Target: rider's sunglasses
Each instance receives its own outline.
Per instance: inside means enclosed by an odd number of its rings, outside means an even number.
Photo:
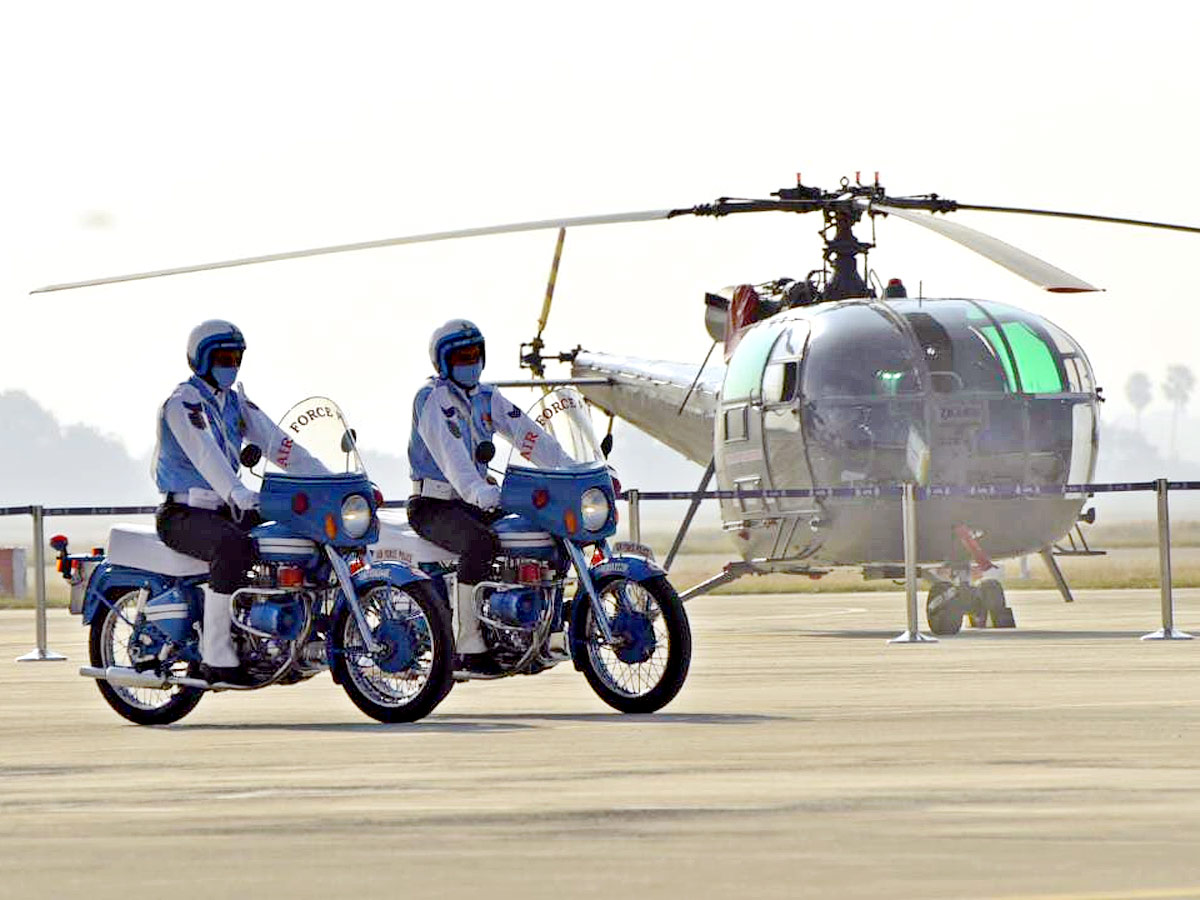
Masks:
[[[224,348],[219,348],[212,351],[211,357],[212,365],[224,367],[237,367],[241,364],[243,353],[242,349]]]
[[[477,362],[481,359],[481,349],[479,345],[472,345],[452,350],[449,355],[449,360],[452,365],[468,365]]]

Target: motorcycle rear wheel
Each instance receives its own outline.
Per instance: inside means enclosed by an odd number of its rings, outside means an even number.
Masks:
[[[638,582],[617,574],[599,580],[596,588],[615,637],[624,639],[625,647],[614,647],[606,643],[598,627],[586,592],[581,589],[573,601],[572,624],[572,652],[590,686],[605,703],[621,712],[640,714],[653,713],[671,701],[682,687],[689,669],[691,654],[691,632],[686,613],[676,592],[663,575]],[[623,593],[629,599],[634,610],[632,618],[622,622],[619,599]]]
[[[107,703],[122,717],[139,725],[166,725],[177,721],[192,711],[202,698],[204,691],[193,687],[173,686],[162,689],[115,685],[97,678],[96,685]],[[89,655],[92,667],[105,668],[111,666],[132,667],[129,648],[139,590],[110,594],[111,607],[102,606],[92,619],[89,637]],[[178,674],[196,674],[192,665],[185,669],[181,666]]]
[[[366,651],[355,617],[347,604],[343,604],[332,628],[334,647],[333,673],[352,701],[361,711],[380,722],[399,723],[416,721],[429,714],[453,688],[453,643],[448,610],[426,583],[414,582],[401,587],[387,583],[379,583],[364,590],[358,598],[374,637],[385,645],[380,653],[373,656]]]

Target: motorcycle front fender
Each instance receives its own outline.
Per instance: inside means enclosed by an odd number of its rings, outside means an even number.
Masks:
[[[418,569],[414,569],[402,563],[393,561],[381,561],[373,563],[370,567],[362,569],[353,574],[352,579],[356,590],[360,590],[367,585],[387,581],[399,588],[416,581],[429,581],[429,577],[423,572]]]
[[[399,562],[383,561],[374,563],[369,567],[361,569],[351,575],[351,581],[354,592],[358,596],[371,586],[384,582],[400,587],[419,581],[429,582],[429,577],[424,573]],[[340,592],[334,610],[334,615],[339,612],[341,607],[349,602],[344,593]]]
[[[592,567],[589,571],[594,583],[609,575],[620,575],[633,581],[643,581],[666,574],[664,570],[653,562],[641,556],[630,554],[623,554],[610,557],[600,564]]]

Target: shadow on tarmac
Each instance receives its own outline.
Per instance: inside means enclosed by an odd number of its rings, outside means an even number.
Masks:
[[[573,723],[627,725],[743,725],[786,720],[790,717],[746,714],[666,713],[634,715],[615,712],[582,714],[556,713],[452,714],[439,716],[436,712],[420,722],[391,724],[370,722],[336,723],[182,723],[158,727],[164,730],[187,732],[323,732],[327,733],[378,732],[419,733],[427,732],[450,733],[480,733],[514,731],[539,727],[536,723],[567,724]]]

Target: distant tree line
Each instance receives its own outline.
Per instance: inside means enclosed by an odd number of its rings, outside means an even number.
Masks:
[[[1172,408],[1171,426],[1169,446],[1169,458],[1177,461],[1177,432],[1178,420],[1189,400],[1196,383],[1196,378],[1189,367],[1181,364],[1167,365],[1165,378],[1161,385],[1163,395]],[[1126,397],[1134,408],[1137,426],[1139,432],[1141,428],[1141,413],[1151,402],[1153,398],[1152,384],[1148,375],[1141,371],[1132,373],[1126,383]]]

